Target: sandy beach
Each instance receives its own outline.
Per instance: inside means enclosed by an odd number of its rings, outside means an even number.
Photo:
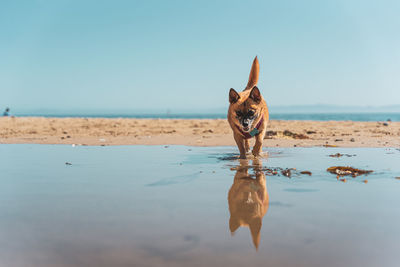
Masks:
[[[203,146],[235,146],[231,130],[226,120],[220,119],[128,119],[118,118],[114,119],[98,118],[54,118],[32,117],[2,117],[0,121],[0,143],[7,144],[65,144],[88,145],[176,145]],[[273,120],[269,123],[267,135],[264,142],[265,147],[298,147],[321,146],[356,147],[400,147],[400,122],[363,122],[341,121],[281,121]]]

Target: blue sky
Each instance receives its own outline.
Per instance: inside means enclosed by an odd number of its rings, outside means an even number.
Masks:
[[[400,104],[400,36],[399,1],[306,1],[79,1],[0,1],[0,107],[9,106],[15,111],[19,109],[78,109],[115,110],[190,109],[205,110],[227,106],[229,87],[242,90],[246,84],[251,63],[255,55],[259,57],[261,69],[259,86],[269,105],[309,105],[313,104],[364,105],[385,105]]]

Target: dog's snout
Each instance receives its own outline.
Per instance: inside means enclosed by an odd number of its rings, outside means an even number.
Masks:
[[[244,127],[247,127],[249,124],[247,120],[244,120],[242,124],[243,124]]]

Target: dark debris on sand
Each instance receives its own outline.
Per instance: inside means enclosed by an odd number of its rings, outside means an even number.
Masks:
[[[277,131],[270,130],[266,132],[264,140],[265,139],[270,139],[274,136],[277,136]]]
[[[294,168],[282,168],[279,167],[275,168],[265,168],[261,169],[265,172],[266,175],[271,176],[282,176],[280,175],[290,178],[292,178],[292,176],[299,176],[303,174],[305,174],[310,176],[313,174],[309,171],[298,171]]]
[[[307,175],[311,176],[313,172],[307,171],[297,171],[296,168],[291,168],[271,167],[251,166],[236,166],[229,169],[233,171],[236,170],[244,169],[242,168],[249,169],[253,168],[257,171],[260,171],[265,173],[265,175],[270,176],[284,176],[290,178],[294,176]]]
[[[282,175],[286,176],[287,177],[291,178],[292,175],[291,170],[292,169],[286,169],[281,171]]]
[[[283,133],[284,136],[293,137],[291,138],[298,139],[309,139],[309,137],[303,134],[300,134],[294,133],[288,130],[285,130]]]
[[[366,175],[373,172],[372,170],[364,170],[358,169],[351,167],[338,166],[328,167],[327,171],[338,176],[349,176],[356,177],[362,175]]]
[[[355,154],[351,155],[352,154],[347,154],[335,153],[337,154],[332,154],[328,156],[331,157],[337,157],[338,158],[344,156],[350,157],[357,156]]]
[[[283,136],[290,137],[294,139],[309,139],[309,137],[303,134],[300,134],[292,132],[288,130],[284,130],[283,132],[280,132],[279,133],[282,133]],[[278,134],[278,132],[279,131],[268,130],[265,135],[265,139],[272,139],[272,138],[277,136]],[[313,133],[315,133],[314,131]]]

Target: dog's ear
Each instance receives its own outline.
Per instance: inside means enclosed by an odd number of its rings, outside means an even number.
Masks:
[[[259,103],[261,100],[261,94],[257,86],[254,86],[251,91],[249,97],[254,101],[257,103]]]
[[[253,243],[257,250],[260,242],[260,232],[262,224],[262,218],[258,218],[254,218],[251,222],[250,220],[249,226],[251,233],[253,241]]]
[[[240,227],[240,223],[237,218],[235,218],[231,216],[229,221],[229,225],[232,236],[239,227]]]
[[[236,103],[239,99],[240,97],[238,93],[232,88],[231,88],[229,92],[229,102],[232,104]]]

